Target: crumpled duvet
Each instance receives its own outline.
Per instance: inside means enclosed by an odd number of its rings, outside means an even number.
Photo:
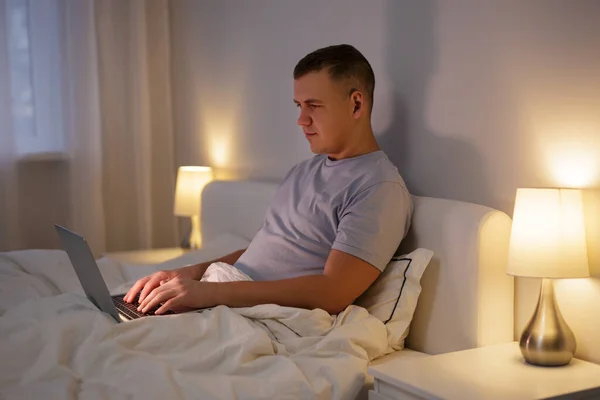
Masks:
[[[361,389],[369,360],[385,354],[387,346],[386,330],[383,324],[361,307],[350,306],[336,317],[322,310],[308,310],[270,305],[234,309],[222,306],[196,313],[143,318],[120,324],[95,308],[85,296],[65,253],[61,251],[28,250],[0,254],[0,398],[13,399],[279,399],[353,399]],[[125,282],[124,266],[105,257],[97,262],[112,294],[122,292],[134,282]],[[215,263],[204,278],[216,281],[250,279],[238,270],[224,263]],[[150,274],[161,265],[144,267]]]

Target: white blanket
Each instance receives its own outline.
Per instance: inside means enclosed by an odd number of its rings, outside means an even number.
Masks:
[[[65,254],[60,251],[30,250],[0,254],[0,398],[13,399],[235,399],[353,399],[362,386],[368,361],[384,354],[387,346],[386,330],[383,324],[360,307],[351,306],[334,318],[322,310],[307,310],[270,305],[233,309],[223,306],[197,313],[144,318],[120,324],[94,307],[85,296]],[[101,259],[98,263],[112,294],[130,286],[132,282],[125,282],[125,267],[109,259]],[[246,279],[230,266],[221,264],[212,266],[213,279]],[[132,267],[150,273],[157,267]]]

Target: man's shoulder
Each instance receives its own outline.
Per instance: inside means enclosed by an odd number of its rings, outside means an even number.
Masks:
[[[326,182],[326,186],[332,190],[343,189],[352,193],[356,193],[375,185],[387,183],[394,183],[406,190],[406,186],[395,165],[391,162],[383,151],[379,151],[359,159],[350,159],[342,160],[333,164],[327,160],[327,155],[315,155],[296,164],[290,169],[284,179],[284,182],[312,179],[319,175],[321,182],[324,177]]]
[[[368,164],[363,165],[354,172],[356,177],[361,183],[359,186],[363,189],[374,186],[378,186],[382,184],[396,184],[406,190],[406,186],[397,168],[387,157],[384,152],[378,152],[378,154],[368,162]]]

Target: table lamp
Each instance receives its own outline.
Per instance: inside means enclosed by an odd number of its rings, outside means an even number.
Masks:
[[[176,216],[191,217],[191,229],[189,234],[182,243],[182,247],[196,249],[201,247],[202,241],[200,227],[201,197],[202,191],[206,184],[210,182],[213,176],[211,167],[187,166],[181,166],[178,171],[175,195],[174,213]]]
[[[588,261],[582,199],[582,191],[574,189],[517,189],[510,243],[507,273],[513,276],[543,278],[538,301],[534,314],[524,329],[519,343],[522,355],[528,363],[541,366],[557,366],[569,364],[577,347],[573,333],[566,323],[559,309],[554,292],[553,279],[562,278],[579,278],[589,276]]]

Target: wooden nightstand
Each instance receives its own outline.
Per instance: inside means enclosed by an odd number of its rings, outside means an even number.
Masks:
[[[166,248],[142,250],[107,253],[103,255],[117,261],[132,264],[139,264],[143,265],[150,264],[158,264],[180,256],[190,250],[177,247],[172,248]]]
[[[600,399],[600,365],[574,359],[569,365],[562,367],[541,367],[529,365],[524,362],[517,343],[509,343],[421,358],[404,360],[400,357],[392,361],[368,368],[369,373],[375,377],[374,390],[369,392],[369,400],[407,399],[464,400],[585,399]]]

